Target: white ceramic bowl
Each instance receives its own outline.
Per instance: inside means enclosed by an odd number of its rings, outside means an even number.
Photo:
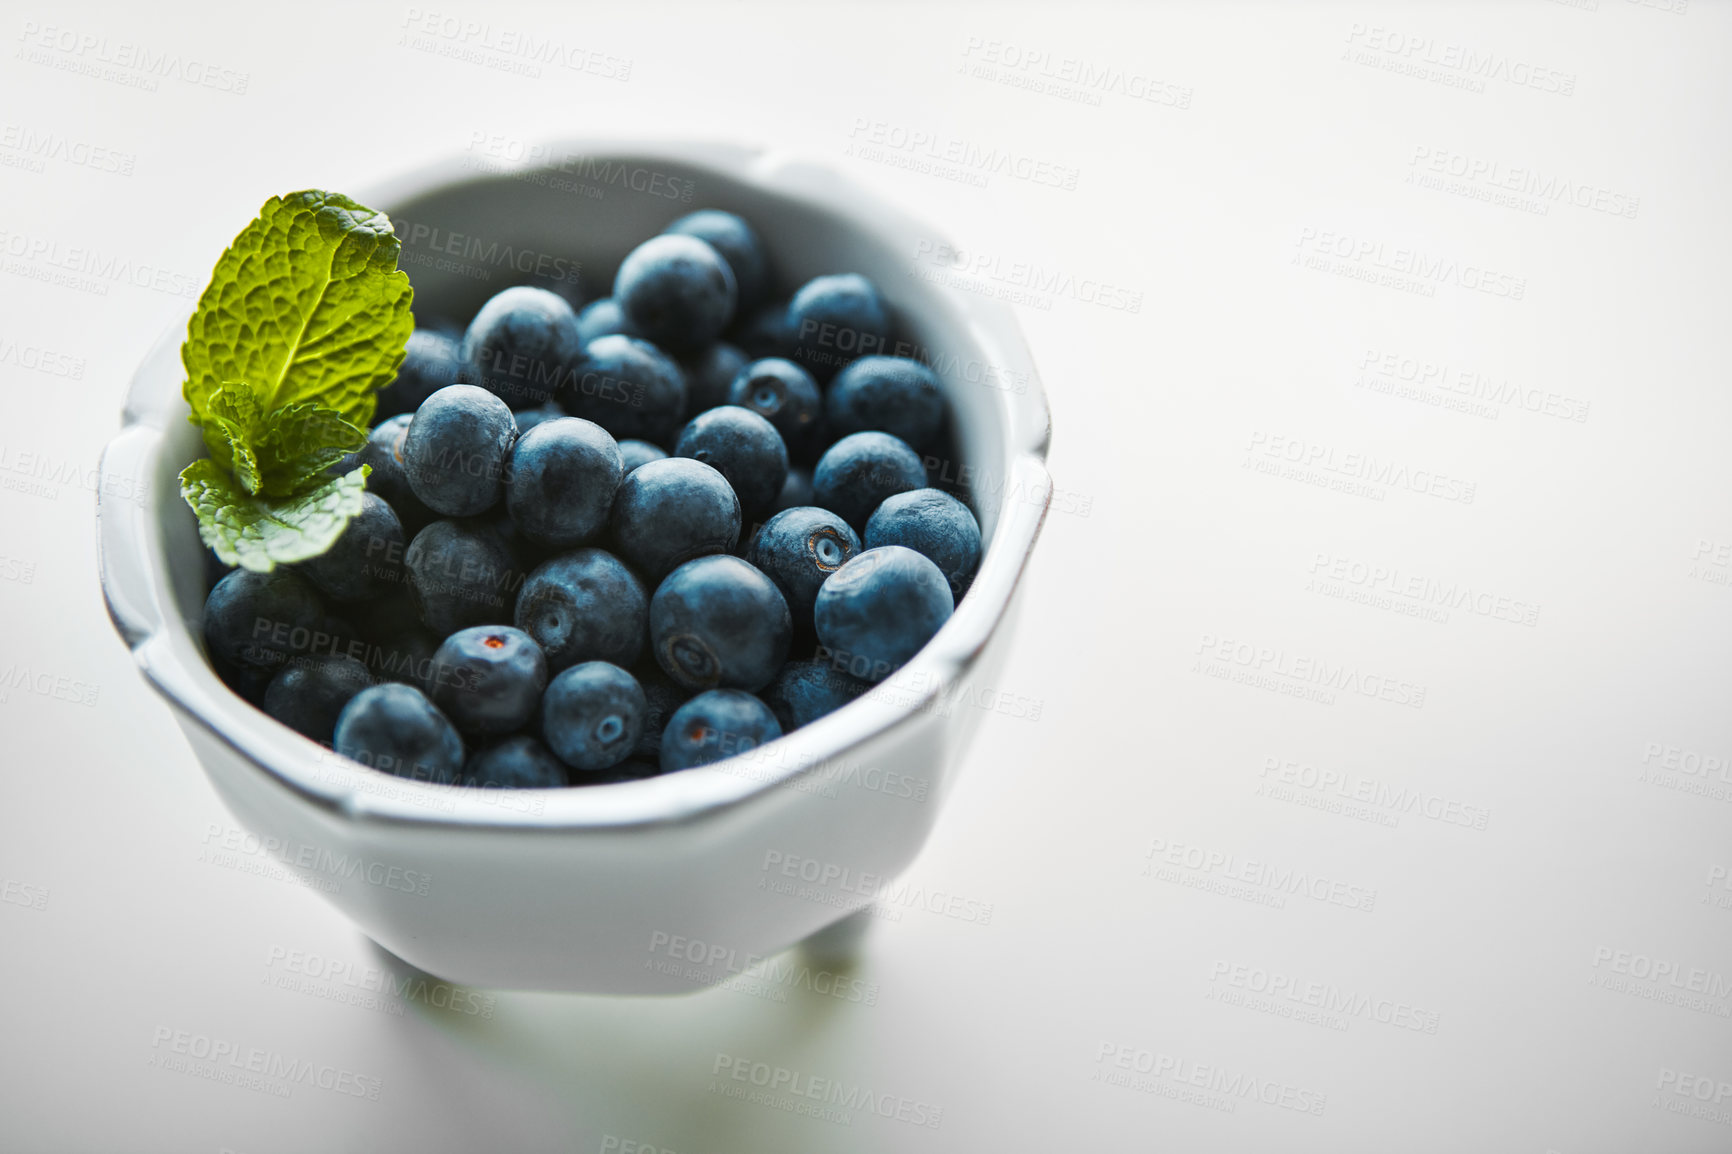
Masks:
[[[248,834],[224,835],[237,852],[269,855],[301,875],[379,944],[429,973],[464,985],[627,994],[677,993],[713,984],[865,907],[916,856],[935,820],[965,743],[992,704],[969,691],[994,688],[1021,576],[1051,498],[1044,458],[1049,432],[1045,398],[1009,308],[983,295],[938,287],[915,274],[941,238],[833,172],[773,153],[709,145],[586,140],[545,146],[512,172],[484,171],[465,156],[354,195],[397,221],[419,304],[466,318],[485,297],[517,280],[523,253],[577,256],[592,296],[631,247],[698,206],[736,210],[758,225],[785,287],[826,272],[859,271],[874,279],[941,373],[987,547],[978,576],[952,618],[911,663],[875,692],[751,754],[671,775],[605,786],[541,791],[469,790],[397,779],[337,757],[271,719],[228,690],[206,662],[200,628],[205,572],[194,518],[178,494],[177,473],[202,451],[181,395],[183,321],[164,334],[134,376],[119,433],[104,450],[98,508],[101,580],[111,616],[149,682],[165,696],[216,790]]]

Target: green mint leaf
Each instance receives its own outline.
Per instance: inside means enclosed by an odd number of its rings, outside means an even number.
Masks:
[[[210,414],[227,420],[250,431],[262,422],[263,413],[256,399],[245,382],[226,382],[211,395],[208,405]]]
[[[287,496],[300,491],[319,478],[327,468],[366,443],[366,430],[350,423],[340,413],[313,400],[288,405],[273,415],[270,425],[254,443],[262,466],[262,491],[270,497]]]
[[[370,424],[377,391],[397,374],[413,324],[410,309],[412,293],[407,276],[396,268],[400,246],[387,217],[338,194],[311,189],[268,201],[219,259],[190,324],[181,355],[189,377],[183,389],[195,423],[204,425],[213,395],[221,389],[246,389],[265,418],[297,401],[316,400],[359,428]]]
[[[257,493],[261,486],[260,466],[252,445],[254,431],[260,423],[260,414],[256,401],[245,388],[230,381],[210,396],[203,431],[203,438],[213,460],[231,471],[248,493]]]
[[[225,563],[267,573],[277,564],[303,561],[326,552],[361,508],[368,466],[362,466],[309,492],[278,500],[244,492],[225,469],[210,458],[193,462],[180,475],[182,496],[198,515],[201,538]]]
[[[227,418],[213,413],[207,416],[203,431],[203,438],[213,461],[231,474],[246,493],[257,494],[264,485],[259,463],[250,442],[251,438],[250,430]]]

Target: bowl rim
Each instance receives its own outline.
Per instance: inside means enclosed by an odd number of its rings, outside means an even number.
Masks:
[[[475,789],[398,778],[349,760],[284,727],[222,684],[174,602],[156,504],[180,500],[178,492],[137,500],[139,479],[159,473],[172,428],[185,418],[178,351],[191,309],[170,324],[142,361],[128,389],[120,429],[102,452],[96,514],[101,585],[110,617],[149,683],[186,717],[299,800],[344,820],[406,826],[571,830],[683,823],[748,802],[912,724],[971,669],[1005,617],[1048,511],[1053,486],[1045,465],[1050,423],[1045,395],[1013,312],[1005,302],[929,284],[962,319],[969,344],[1028,367],[1025,391],[993,390],[1003,418],[1005,467],[996,525],[971,588],[943,627],[899,673],[848,705],[747,754],[670,774],[612,784],[529,791]],[[659,160],[736,181],[773,195],[818,202],[888,249],[893,235],[941,239],[944,235],[835,170],[784,151],[713,141],[592,135],[538,141],[524,153],[601,161]],[[479,173],[463,154],[453,154],[365,186],[357,199],[390,215],[407,201],[462,184],[482,185],[554,168],[534,160],[492,164]],[[531,792],[543,805],[507,808],[502,799]],[[777,763],[746,774],[742,768],[759,759]],[[163,379],[172,374],[177,383],[167,398]]]

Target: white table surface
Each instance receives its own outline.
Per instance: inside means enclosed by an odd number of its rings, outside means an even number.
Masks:
[[[1316,1151],[1705,1152],[1732,1150],[1732,394],[1727,350],[1732,10],[1716,2],[1511,4],[461,6],[6,5],[0,25],[0,681],[0,1149],[172,1151]],[[303,187],[355,188],[434,158],[595,132],[763,141],[828,161],[958,236],[989,291],[1029,263],[1082,288],[1034,291],[1018,306],[1054,412],[1053,471],[1069,505],[1048,519],[1003,689],[1039,716],[991,715],[910,882],[957,903],[891,907],[868,936],[853,1003],[782,977],[665,1001],[415,987],[380,994],[388,963],[318,895],[256,855],[223,853],[234,825],[106,619],[96,578],[90,477],[137,362],[267,195]],[[870,1092],[885,1112],[817,1119],[725,1091],[752,1062]],[[174,1061],[177,1046],[228,1045],[349,1077],[243,1085],[198,1078]],[[957,171],[998,148],[1021,168]]]

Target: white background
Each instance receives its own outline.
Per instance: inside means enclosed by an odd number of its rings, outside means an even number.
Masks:
[[[8,1150],[672,1150],[1063,1150],[1705,1152],[1732,1149],[1732,729],[1726,704],[1732,636],[1732,407],[1726,350],[1731,12],[1723,3],[1535,2],[1503,5],[467,6],[417,24],[409,7],[6,4],[0,26],[0,664],[7,686],[0,710],[0,1148]],[[785,979],[664,1001],[412,988],[349,1004],[387,962],[309,888],[213,853],[232,828],[177,729],[106,621],[96,577],[90,470],[113,431],[132,369],[266,196],[304,187],[355,188],[431,160],[549,137],[615,133],[767,143],[830,163],[935,223],[1002,276],[1021,264],[1139,294],[1134,313],[1059,287],[1018,304],[1054,413],[1053,473],[1071,508],[1048,519],[1003,691],[1018,705],[989,717],[911,882],[958,902],[889,908],[852,976],[875,1004],[832,998]],[[940,1107],[937,1128],[856,1112],[844,1126],[714,1092],[719,1054]],[[286,1098],[157,1067],[164,1029],[352,1072],[377,1101],[299,1083]],[[1001,171],[960,182],[912,134],[975,157],[997,149],[1076,177],[1071,189]],[[1329,702],[1283,693],[1319,661],[1357,673]],[[505,72],[530,35],[580,66]],[[1028,87],[1045,74],[1087,68],[1083,98]],[[1432,620],[1405,591],[1472,590]],[[180,62],[152,74],[138,51]]]

